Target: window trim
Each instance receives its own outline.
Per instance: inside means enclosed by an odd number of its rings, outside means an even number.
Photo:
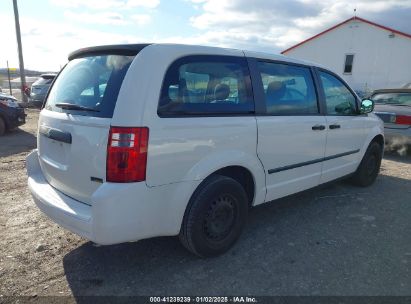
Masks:
[[[50,92],[51,91],[54,84],[57,78],[61,73],[67,65],[68,63],[68,62],[64,64],[64,65],[56,75],[52,81],[46,94],[44,99],[42,103],[41,110],[44,109],[45,106],[49,96]]]
[[[355,53],[346,53],[344,56],[343,70],[343,74],[346,75],[352,75],[353,73],[354,61],[355,57]],[[353,56],[351,67],[351,71],[349,72],[345,72],[346,64],[347,60],[347,56],[348,56],[351,55]]]
[[[228,117],[255,116],[256,107],[251,80],[250,71],[246,58],[247,57],[224,55],[187,55],[175,59],[167,68],[163,78],[157,105],[157,116],[160,118],[178,118],[201,117]],[[222,62],[222,63],[227,62],[236,63],[243,67],[245,89],[247,98],[249,99],[255,109],[249,112],[225,112],[217,113],[219,112],[201,113],[186,113],[182,114],[178,113],[164,113],[159,110],[160,105],[163,94],[166,88],[167,77],[171,71],[184,64],[198,62],[203,62],[201,61]]]
[[[365,115],[360,113],[360,99],[357,95],[347,83],[347,82],[335,73],[329,70],[322,68],[318,67],[314,67],[315,72],[318,83],[318,87],[320,92],[320,96],[321,102],[323,105],[324,115],[329,116],[358,116]],[[355,99],[356,109],[356,113],[352,114],[345,115],[337,114],[329,114],[327,111],[327,107],[325,93],[320,76],[320,72],[322,72],[330,75],[333,76],[339,80],[350,92],[354,97]]]
[[[304,64],[297,63],[280,60],[275,60],[262,58],[248,57],[247,59],[249,64],[251,77],[253,86],[254,98],[255,102],[256,116],[323,116],[323,106],[321,102],[321,98],[318,86],[317,85],[315,73],[312,66]],[[304,68],[308,69],[311,75],[313,85],[316,97],[318,113],[302,113],[284,114],[267,113],[265,102],[265,97],[264,88],[261,76],[261,73],[258,67],[258,62],[263,62],[276,64],[280,64]]]

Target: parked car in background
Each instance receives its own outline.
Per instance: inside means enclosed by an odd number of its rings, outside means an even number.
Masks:
[[[38,148],[27,156],[28,185],[37,206],[58,224],[96,243],[105,245],[139,240],[150,237],[179,235],[183,245],[193,253],[203,257],[219,255],[229,249],[239,237],[246,222],[249,208],[347,176],[358,186],[369,186],[374,182],[379,172],[384,144],[382,121],[373,114],[373,101],[360,99],[338,75],[314,64],[281,56],[239,50],[186,45],[153,44],[149,45],[117,45],[86,48],[72,53],[67,64],[53,83],[39,118]]]
[[[52,82],[56,76],[56,74],[42,74],[39,78],[38,80],[33,83],[31,88],[29,104],[32,106],[37,107],[41,107],[44,101],[48,91]]]
[[[0,92],[0,136],[4,134],[8,130],[15,128],[25,123],[25,114],[24,110],[18,103],[17,99],[10,95],[5,94]]]
[[[386,142],[389,147],[398,148],[397,146],[408,148],[411,144],[411,88],[401,88],[397,89],[383,89],[374,91],[369,98],[375,102],[375,114],[379,116],[384,121],[385,137]]]

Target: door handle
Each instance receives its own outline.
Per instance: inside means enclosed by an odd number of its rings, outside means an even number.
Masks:
[[[62,131],[54,128],[47,127],[42,125],[39,129],[39,133],[51,139],[69,144],[73,143],[72,142],[72,138],[71,133]]]
[[[329,129],[338,129],[342,127],[338,124],[331,124],[333,125],[329,125]]]
[[[323,125],[314,125],[312,128],[312,130],[325,130],[325,126]]]

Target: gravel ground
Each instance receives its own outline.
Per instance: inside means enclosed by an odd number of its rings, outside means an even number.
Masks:
[[[411,158],[389,155],[385,157],[380,175],[373,186],[366,188],[357,188],[345,183],[338,183],[299,194],[253,209],[246,230],[234,248],[221,257],[205,260],[196,258],[183,249],[177,238],[166,237],[113,246],[97,247],[81,238],[62,229],[42,215],[32,201],[26,185],[25,157],[36,144],[35,133],[38,111],[28,109],[28,123],[0,139],[0,297],[22,295],[34,296],[49,295],[73,295],[77,297],[85,295],[250,295],[411,295]]]

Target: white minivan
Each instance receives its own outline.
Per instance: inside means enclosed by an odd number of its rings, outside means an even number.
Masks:
[[[44,213],[61,226],[96,243],[106,245],[139,240],[150,237],[179,235],[182,242],[191,252],[203,257],[219,255],[229,249],[238,238],[246,222],[249,208],[347,176],[358,186],[367,186],[373,183],[379,173],[384,143],[382,121],[373,114],[373,101],[360,99],[340,77],[323,67],[283,56],[231,49],[167,44],[138,44],[101,46],[81,49],[70,54],[68,63],[54,81],[39,117],[37,147],[27,158],[28,184],[36,204]]]

